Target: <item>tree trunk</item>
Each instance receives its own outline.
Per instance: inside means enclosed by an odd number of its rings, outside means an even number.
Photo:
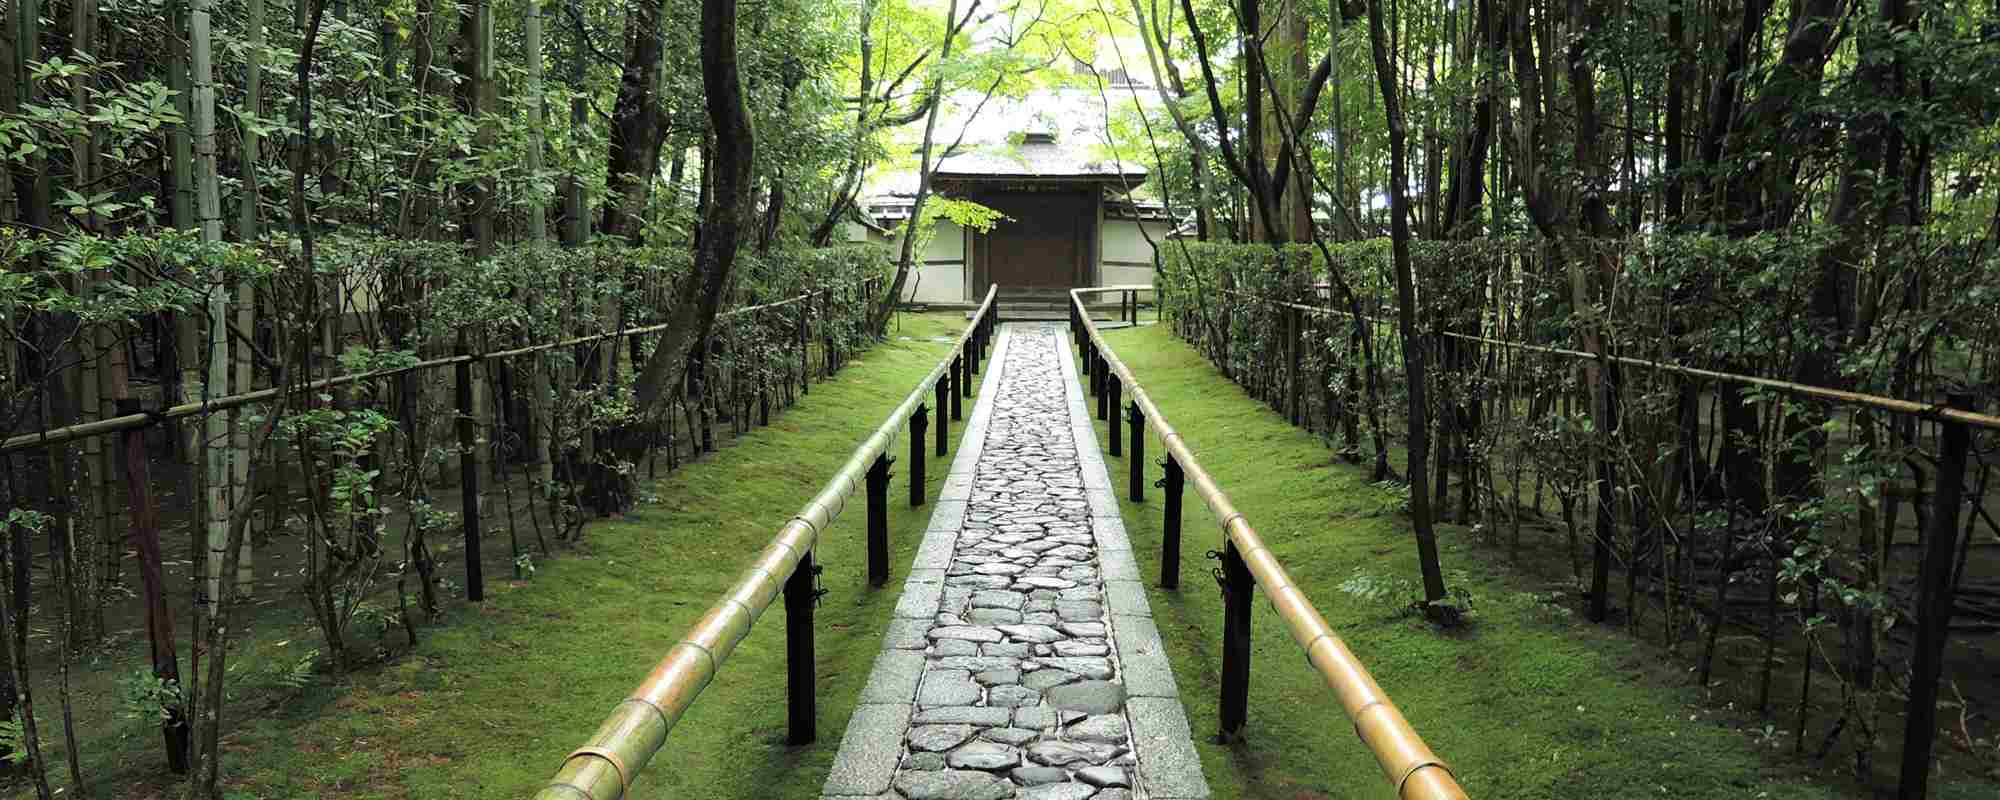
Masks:
[[[1394,70],[1384,28],[1381,0],[1369,0],[1370,34],[1376,71],[1390,134],[1390,185],[1392,245],[1398,297],[1398,327],[1404,351],[1408,403],[1408,461],[1406,472],[1413,529],[1415,533],[1426,600],[1433,604],[1447,596],[1439,563],[1426,482],[1426,456],[1428,444],[1425,359],[1416,328],[1415,290],[1409,248],[1410,233],[1407,191],[1407,131],[1404,124]]]
[[[9,668],[15,690],[15,717],[20,723],[19,737],[26,751],[24,765],[31,779],[39,800],[50,800],[53,796],[47,779],[47,763],[42,752],[32,693],[27,653],[29,621],[24,599],[11,592],[0,592],[0,623],[6,626],[5,635],[12,638],[7,654],[10,658]],[[25,573],[29,568],[28,564],[10,556],[0,556],[0,565],[7,574]],[[18,538],[27,533],[17,528],[15,534]],[[19,585],[19,578],[11,583]]]
[[[658,95],[657,76],[662,55],[661,0],[635,0],[627,5],[624,64],[615,102],[607,156],[607,195],[601,231],[605,234],[637,244],[642,234],[642,216],[650,194],[658,158],[662,116]]]
[[[546,126],[546,109],[543,94],[544,66],[543,43],[542,0],[529,0],[525,7],[523,56],[527,72],[526,86],[522,93],[526,96],[529,119],[529,145],[526,157],[526,167],[531,176],[538,176],[543,170],[543,131]],[[540,191],[530,190],[527,199],[527,234],[530,242],[538,246],[547,240],[546,206]]]
[[[562,245],[572,247],[580,247],[589,240],[591,214],[585,194],[582,179],[577,170],[579,160],[573,156],[569,158],[570,170],[565,174],[562,186],[562,211],[564,222],[561,232]],[[579,24],[576,33],[576,40],[570,44],[569,81],[572,86],[583,86],[588,76],[586,61],[588,46],[583,37],[585,33]],[[587,101],[583,93],[574,93],[570,103],[570,125],[576,129],[584,129],[590,125]]]
[[[700,25],[701,39],[700,54],[707,119],[714,138],[714,158],[705,164],[704,173],[712,172],[714,199],[704,210],[694,273],[675,287],[667,320],[668,327],[634,383],[633,399],[639,418],[648,424],[668,414],[670,394],[684,382],[691,356],[705,348],[732,272],[745,225],[752,213],[754,137],[741,83],[737,53],[736,0],[703,0]],[[640,459],[648,440],[642,424],[618,432],[617,457],[634,464]],[[616,477],[628,484],[620,491],[620,502],[629,505],[632,496],[629,471]]]
[[[858,24],[859,44],[859,90],[857,96],[853,137],[842,179],[831,198],[826,215],[812,233],[809,240],[813,247],[827,247],[844,215],[853,208],[865,167],[864,163],[868,137],[872,128],[868,118],[871,98],[874,91],[873,76],[873,50],[872,27],[877,0],[862,0]]]
[[[1177,65],[1169,58],[1162,59],[1160,52],[1168,46],[1164,25],[1171,26],[1172,4],[1164,22],[1156,11],[1150,22],[1140,4],[1140,0],[1130,0],[1140,34],[1153,74],[1166,79],[1154,81],[1161,100],[1188,147],[1193,180],[1197,194],[1196,215],[1196,232],[1198,241],[1208,241],[1212,234],[1215,204],[1213,180],[1210,175],[1207,140],[1196,131],[1193,123],[1179,107],[1179,102],[1189,96]]]
[[[904,228],[896,269],[887,291],[872,311],[867,330],[877,337],[885,334],[890,317],[899,302],[909,274],[914,265],[916,238],[922,226],[924,208],[932,190],[934,167],[932,160],[938,117],[945,100],[943,67],[950,57],[957,37],[977,9],[979,0],[975,0],[963,21],[958,16],[959,0],[951,0],[947,12],[938,61],[939,69],[934,72],[928,94],[926,121],[919,153],[918,187],[912,203],[910,217]],[[967,125],[972,121],[968,118],[960,124]]]

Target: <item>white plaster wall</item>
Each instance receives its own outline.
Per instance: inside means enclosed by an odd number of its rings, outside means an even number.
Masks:
[[[1152,285],[1154,281],[1154,248],[1145,237],[1149,234],[1155,242],[1164,242],[1171,226],[1161,220],[1144,222],[1145,232],[1141,232],[1141,222],[1134,220],[1120,220],[1106,219],[1103,230],[1103,254],[1099,272],[1101,280],[1100,285]],[[1155,298],[1152,291],[1140,292],[1140,300],[1151,303]],[[1104,295],[1100,298],[1111,299],[1111,295]]]
[[[928,303],[956,303],[965,301],[965,271],[963,266],[958,264],[923,264],[914,269],[904,288],[903,302]]]
[[[902,301],[921,303],[953,303],[966,301],[967,268],[964,259],[964,231],[956,224],[942,220],[937,223],[929,240],[918,255],[919,263],[904,288]]]
[[[1141,233],[1139,222],[1134,220],[1120,220],[1108,219],[1104,221],[1103,238],[1103,262],[1130,262],[1152,264],[1154,259],[1154,249],[1145,237],[1148,233],[1155,242],[1163,241],[1172,227],[1161,221],[1150,221],[1145,223],[1145,234]]]
[[[1110,286],[1128,286],[1132,285],[1151,286],[1154,281],[1154,270],[1149,267],[1137,267],[1113,265],[1102,265],[1101,270],[1101,285]],[[1150,293],[1142,293],[1143,297],[1150,298]]]
[[[927,262],[948,261],[963,261],[965,234],[959,225],[940,219],[934,226],[932,233],[919,258]]]

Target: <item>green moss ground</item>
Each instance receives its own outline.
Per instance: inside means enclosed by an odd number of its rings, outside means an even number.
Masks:
[[[1761,754],[1774,749],[1742,731],[1748,722],[1716,718],[1665,654],[1615,632],[1575,620],[1540,587],[1511,575],[1501,555],[1472,543],[1462,527],[1442,526],[1440,536],[1448,582],[1473,594],[1477,621],[1468,631],[1443,634],[1396,609],[1418,595],[1413,541],[1396,492],[1369,483],[1366,469],[1338,461],[1324,445],[1251,399],[1161,326],[1109,332],[1108,340],[1307,594],[1475,798],[1816,798],[1842,795]],[[1249,720],[1244,741],[1227,747],[1215,743],[1223,607],[1205,553],[1221,545],[1215,522],[1191,491],[1187,497],[1180,591],[1148,590],[1211,785],[1219,799],[1387,798],[1395,796],[1333,697],[1261,596],[1255,612]],[[1154,585],[1160,570],[1160,494],[1149,486],[1148,503],[1124,502],[1125,517],[1142,574]],[[1371,602],[1340,590],[1358,571],[1386,581],[1408,580],[1386,600]],[[1123,496],[1126,461],[1120,457],[1107,465]],[[1151,439],[1146,452],[1156,461],[1164,450]]]
[[[936,362],[964,322],[962,314],[907,315],[891,341],[869,350],[767,427],[737,439],[714,455],[654,482],[648,502],[621,520],[592,523],[581,547],[542,562],[529,582],[492,581],[482,607],[456,606],[447,621],[426,630],[420,647],[389,664],[287,693],[253,687],[260,672],[313,646],[314,635],[303,627],[265,626],[239,645],[245,690],[227,711],[236,721],[226,741],[229,795],[244,798],[518,798],[530,795],[738,576],[741,570]],[[659,760],[635,786],[635,798],[816,798],[891,615],[900,576],[885,590],[870,590],[865,581],[864,515],[858,498],[819,543],[827,594],[818,611],[819,743],[785,747],[784,609],[774,603],[671,735]],[[163,797],[156,736],[138,723],[98,721],[84,744],[86,770],[100,797]],[[891,491],[892,563],[900,574],[912,559],[931,507],[908,508],[903,464],[898,464]],[[932,498],[947,468],[929,469]],[[60,740],[54,717],[45,713],[50,735]]]

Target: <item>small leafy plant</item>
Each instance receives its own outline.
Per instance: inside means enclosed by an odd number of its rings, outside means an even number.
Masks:
[[[148,726],[156,726],[162,724],[178,709],[182,707],[184,700],[182,687],[177,680],[169,679],[164,680],[153,674],[150,668],[143,667],[132,670],[120,682],[120,686],[123,714],[127,719],[139,721]]]
[[[1416,583],[1404,577],[1373,574],[1364,567],[1357,567],[1351,577],[1339,585],[1340,591],[1368,603],[1395,607],[1398,613],[1420,616],[1442,627],[1457,627],[1467,622],[1474,611],[1474,596],[1460,585],[1454,585],[1446,597],[1433,601],[1425,599]],[[1465,578],[1460,575],[1454,584],[1462,584]]]

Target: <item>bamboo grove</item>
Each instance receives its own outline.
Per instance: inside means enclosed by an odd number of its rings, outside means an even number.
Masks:
[[[1990,770],[1991,662],[1945,642],[1993,631],[1993,430],[1969,426],[1969,468],[1946,471],[1953,429],[1922,409],[1957,407],[1991,421],[2000,379],[2000,191],[2000,6],[1947,2],[1541,2],[1169,3],[1135,0],[1125,10],[1159,76],[1157,109],[1133,99],[1119,147],[1156,165],[1168,204],[1192,224],[1159,248],[1163,316],[1238,384],[1404,490],[1422,567],[1417,609],[1449,626],[1467,611],[1437,559],[1435,522],[1455,523],[1535,573],[1566,584],[1589,620],[1628,627],[1686,658],[1697,685],[1728,684],[1726,696],[1791,731],[1793,752],[1916,799],[1939,769]],[[1903,411],[1826,400],[1843,392],[1891,398]],[[1832,390],[1809,398],[1771,388],[1778,383]]]

